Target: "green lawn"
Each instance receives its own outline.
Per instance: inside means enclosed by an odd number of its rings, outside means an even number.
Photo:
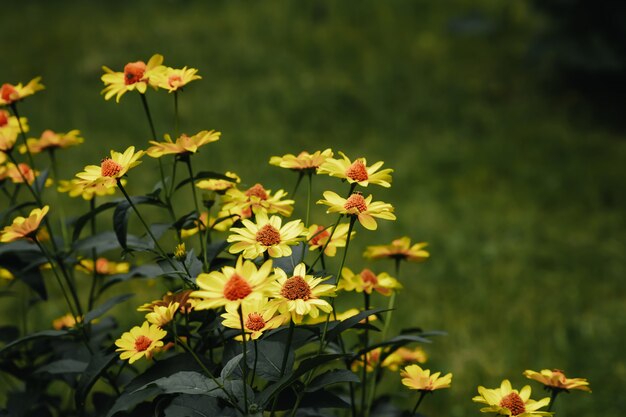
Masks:
[[[197,67],[204,80],[191,84],[181,97],[182,130],[216,129],[223,132],[222,140],[200,155],[201,169],[237,171],[248,185],[261,181],[271,188],[292,189],[295,177],[266,163],[271,156],[329,147],[395,168],[392,189],[369,188],[376,198],[395,204],[398,222],[381,222],[377,234],[361,230],[348,262],[359,266],[359,254],[367,244],[385,243],[402,234],[429,243],[432,257],[426,264],[404,266],[401,277],[407,289],[400,295],[394,325],[446,330],[450,334],[428,347],[431,368],[454,372],[453,388],[427,399],[421,411],[428,415],[460,417],[480,414],[471,400],[478,384],[494,388],[505,377],[518,386],[527,382],[521,374],[525,369],[559,368],[590,380],[594,394],[575,393],[558,399],[559,415],[618,417],[626,407],[626,399],[621,390],[626,380],[626,363],[620,347],[626,341],[625,276],[626,142],[621,134],[598,125],[576,106],[577,96],[546,97],[527,53],[535,29],[541,22],[524,2],[473,1],[237,2],[145,1],[129,2],[29,2],[12,11],[1,28],[3,51],[0,82],[26,81],[40,74],[47,89],[21,106],[35,132],[48,128],[61,131],[79,128],[86,138],[86,145],[68,152],[62,170],[68,178],[88,163],[96,163],[112,148],[120,150],[131,144],[145,149],[149,133],[138,96],[128,93],[118,105],[102,100],[101,65],[120,70],[125,63],[162,53],[168,65]],[[162,93],[149,95],[159,133],[172,129],[172,97]],[[132,192],[145,191],[157,178],[143,179],[128,185]],[[316,178],[314,198],[336,182]],[[384,389],[396,392],[399,378],[390,378]],[[157,165],[148,160],[143,168],[148,172]],[[317,208],[315,219],[323,219],[323,209]],[[377,270],[393,265],[371,264]],[[536,397],[542,393],[532,382]],[[296,197],[306,198],[302,188]]]

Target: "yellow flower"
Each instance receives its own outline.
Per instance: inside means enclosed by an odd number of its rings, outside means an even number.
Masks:
[[[252,217],[252,213],[256,214],[260,212],[264,212],[268,214],[279,214],[286,217],[290,216],[293,210],[294,200],[281,200],[288,194],[283,190],[278,190],[273,196],[271,190],[267,190],[260,184],[258,183],[244,191],[234,188],[229,189],[224,196],[221,212],[228,214],[237,214],[244,218]]]
[[[575,389],[590,392],[589,382],[583,378],[567,378],[563,371],[556,369],[552,370],[544,369],[539,372],[528,370],[524,371],[523,375],[530,379],[537,381],[543,384],[546,388],[567,391]]]
[[[241,181],[240,177],[235,173],[228,171],[225,174],[226,177],[232,178],[232,181],[227,180],[223,179],[209,179],[201,180],[196,183],[196,187],[204,190],[213,191],[224,191],[232,188]]]
[[[281,313],[286,314],[290,314],[291,318],[294,323],[300,323],[305,316],[309,316],[314,319],[318,317],[321,311],[329,314],[332,310],[331,304],[320,297],[335,296],[335,285],[320,284],[328,278],[316,278],[311,275],[306,275],[307,266],[303,263],[299,263],[294,269],[293,274],[290,278],[280,267],[275,269],[277,280],[272,283],[268,290],[270,297],[274,299],[271,302],[272,306],[276,306]]]
[[[416,362],[424,364],[427,360],[427,356],[424,350],[420,347],[413,349],[409,349],[404,347],[400,347],[395,351],[389,354],[383,361],[382,366],[388,368],[392,371],[397,371],[399,367],[408,364]]]
[[[311,154],[306,151],[302,152],[296,156],[292,154],[286,154],[281,157],[277,156],[272,156],[269,162],[272,165],[293,170],[299,172],[306,172],[313,173],[329,158],[333,156],[333,151],[329,148],[323,151],[317,151]]]
[[[51,130],[45,130],[39,139],[33,138],[29,138],[27,141],[28,151],[33,154],[36,154],[48,149],[66,148],[78,145],[84,142],[84,138],[78,136],[81,132],[78,130],[73,130],[66,133],[56,133]],[[27,151],[27,147],[23,144],[20,148],[20,152],[24,155]]]
[[[508,380],[504,380],[501,384],[500,388],[488,389],[482,386],[477,387],[480,395],[473,397],[472,401],[488,405],[479,411],[486,413],[495,413],[500,415],[520,417],[545,416],[551,416],[553,413],[537,410],[547,405],[551,402],[549,396],[538,401],[530,400],[531,389],[528,385],[524,386],[520,391],[514,390]]]
[[[181,69],[176,69],[169,67],[165,68],[165,70],[158,73],[155,77],[156,86],[168,90],[169,93],[180,90],[187,84],[195,80],[203,78],[197,74],[198,70],[193,68],[187,68],[186,66]]]
[[[209,273],[202,273],[198,275],[197,284],[200,289],[191,293],[191,297],[200,299],[195,308],[199,310],[217,308],[223,306],[233,306],[237,307],[245,300],[262,297],[263,292],[270,282],[270,277],[272,273],[272,263],[270,259],[264,263],[257,269],[256,265],[250,261],[244,261],[242,257],[239,257],[234,268],[230,266],[223,267],[221,271],[213,271]]]
[[[350,216],[356,216],[363,227],[369,230],[377,230],[377,224],[374,217],[389,220],[395,220],[396,216],[393,213],[394,209],[392,205],[384,202],[372,202],[372,195],[365,198],[358,192],[353,193],[348,199],[344,199],[334,192],[327,191],[322,194],[326,198],[316,203],[330,206],[326,213],[341,213]]]
[[[14,129],[6,128],[2,128],[0,131],[0,152],[6,153],[10,153],[13,149],[15,145],[19,131]]]
[[[44,89],[45,87],[40,83],[41,77],[36,77],[23,87],[22,83],[15,85],[7,83],[3,84],[0,88],[0,106],[8,105],[21,100],[26,97],[32,95],[36,92]]]
[[[14,278],[13,274],[7,269],[2,267],[0,267],[0,279],[11,280],[15,279]]]
[[[112,275],[128,273],[130,264],[126,262],[118,262],[110,261],[105,258],[101,257],[96,259],[95,266],[95,272],[101,275]],[[94,273],[94,263],[92,259],[83,259],[76,265],[85,271],[89,273]]]
[[[166,307],[174,303],[179,303],[179,311],[184,314],[190,312],[198,302],[190,297],[192,290],[184,290],[176,293],[168,292],[161,299],[152,301],[151,303],[146,303],[136,309],[139,311],[145,311],[149,312],[153,311],[156,306]]]
[[[1,176],[10,178],[12,182],[17,184],[24,183],[26,179],[27,184],[33,184],[36,178],[40,173],[39,171],[31,169],[29,165],[25,163],[19,163],[16,167],[16,165],[12,163],[7,163],[5,171]],[[52,179],[47,179],[45,185],[48,186],[52,183]]]
[[[241,305],[243,317],[244,330],[248,339],[255,340],[259,338],[264,331],[270,330],[279,327],[289,318],[284,315],[276,315],[277,307],[269,304],[267,297],[245,300]],[[241,320],[238,306],[231,304],[226,306],[226,312],[220,316],[224,319],[222,325],[226,327],[241,330]],[[240,335],[234,338],[241,341],[244,338]]]
[[[162,327],[164,326],[173,320],[175,314],[178,310],[180,306],[178,302],[174,302],[166,306],[160,306],[158,305],[153,307],[153,311],[145,315],[145,317],[148,322],[157,326]]]
[[[106,86],[102,92],[105,96],[105,100],[108,100],[115,95],[118,103],[122,95],[129,91],[137,90],[141,94],[145,93],[148,85],[156,89],[157,85],[156,80],[159,74],[164,72],[167,69],[161,65],[163,61],[163,56],[159,54],[152,55],[147,65],[142,61],[132,62],[125,65],[123,72],[116,72],[105,66],[101,67],[106,73],[100,78]]]
[[[422,391],[433,391],[439,389],[448,388],[451,386],[452,374],[450,373],[442,377],[440,371],[431,375],[429,370],[424,370],[418,365],[410,365],[401,370],[402,384],[411,389]]]
[[[231,228],[230,231],[234,233],[227,237],[227,242],[231,243],[236,242],[229,248],[229,252],[235,254],[243,251],[243,257],[249,259],[254,259],[261,255],[266,251],[272,257],[278,258],[285,256],[289,256],[293,253],[289,245],[294,245],[298,243],[305,232],[304,226],[299,219],[286,223],[283,227],[281,218],[277,216],[272,216],[269,220],[265,213],[260,212],[256,215],[256,224],[247,219],[242,220],[244,228]]]
[[[343,321],[348,319],[362,312],[356,308],[352,308],[341,313],[337,313],[335,318],[334,314],[331,314],[330,321],[336,320],[337,321]],[[327,315],[323,314],[314,319],[310,318],[306,322],[306,324],[314,324],[325,323],[327,320]],[[378,319],[375,314],[368,317],[368,322],[372,322]],[[365,323],[364,319],[359,323]]]
[[[117,352],[121,352],[120,359],[124,360],[129,359],[130,364],[144,356],[149,359],[152,355],[152,351],[163,346],[163,339],[168,333],[156,325],[151,325],[146,320],[141,327],[137,326],[133,327],[129,332],[125,332],[120,338],[116,340],[115,345],[118,346]]]
[[[352,162],[344,153],[339,152],[343,159],[328,158],[318,169],[318,174],[327,174],[331,176],[341,178],[346,180],[350,183],[357,183],[363,187],[367,187],[369,183],[380,185],[384,187],[390,187],[392,179],[390,173],[394,171],[391,168],[378,171],[384,163],[380,161],[369,167],[367,167],[365,158],[359,158]]]
[[[18,118],[10,115],[8,111],[0,109],[0,132],[6,130],[13,130],[20,133],[20,123],[24,133],[27,133],[29,130],[28,122],[26,117],[20,117],[18,122]]]
[[[394,278],[385,272],[377,275],[369,269],[365,268],[360,273],[356,275],[348,268],[344,267],[341,272],[342,278],[339,282],[339,288],[348,291],[365,292],[370,295],[372,291],[376,291],[382,295],[387,296],[391,295],[393,291],[402,288],[402,285]]]
[[[220,137],[221,132],[203,130],[193,136],[189,136],[183,133],[174,143],[168,134],[164,135],[165,139],[165,142],[150,141],[151,147],[147,149],[146,153],[151,157],[156,158],[169,154],[186,155],[197,152],[200,147],[212,142],[218,141]]]
[[[67,192],[70,197],[76,197],[80,196],[85,200],[90,200],[95,196],[103,196],[115,194],[115,188],[110,188],[106,186],[101,182],[89,182],[79,179],[73,179],[68,181],[64,180],[59,180],[59,185],[56,189],[60,192]],[[126,180],[122,179],[121,182],[123,186],[126,184]]]
[[[373,372],[376,368],[380,360],[380,356],[382,352],[382,348],[377,348],[369,351],[365,354],[365,358],[366,372]],[[357,372],[362,367],[364,362],[362,355],[352,362],[351,368],[353,372]]]
[[[87,185],[98,183],[108,188],[117,186],[117,180],[124,176],[130,169],[140,164],[139,158],[144,155],[144,151],[139,151],[135,153],[135,146],[130,146],[123,154],[115,151],[111,150],[111,157],[102,159],[100,166],[92,165],[86,166],[84,171],[77,174],[77,177],[85,181]]]
[[[174,252],[174,256],[177,260],[181,261],[185,259],[187,254],[186,249],[185,242],[178,244],[175,248]]]
[[[345,247],[349,225],[347,224],[342,224],[338,225],[334,233],[332,233],[333,227],[326,228],[323,226],[313,224],[308,228],[308,232],[306,237],[310,250],[322,249],[326,245],[324,252],[325,255],[331,257],[335,256],[338,247]],[[351,238],[355,235],[354,230],[351,234]]]
[[[40,224],[43,219],[49,211],[49,206],[47,205],[42,208],[37,208],[32,210],[27,218],[22,217],[20,216],[15,218],[10,226],[6,226],[0,233],[0,242],[7,243],[23,238],[31,239],[35,235]]]
[[[76,319],[69,313],[54,320],[53,320],[52,324],[54,329],[56,330],[69,329],[75,327],[76,323]],[[82,321],[82,317],[77,317],[79,323]]]
[[[363,254],[366,259],[381,259],[385,258],[405,260],[413,262],[420,262],[425,260],[430,257],[429,252],[423,249],[428,245],[424,242],[418,243],[411,245],[410,237],[404,237],[393,240],[390,245],[378,245],[368,246]]]

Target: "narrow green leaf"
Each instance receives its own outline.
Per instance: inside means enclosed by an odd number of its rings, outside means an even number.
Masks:
[[[121,202],[126,200],[118,200],[113,201],[104,203],[95,208],[95,210],[87,212],[86,214],[78,218],[73,222],[74,228],[72,237],[72,241],[77,241],[80,237],[81,232],[84,227],[89,221],[100,213],[109,209],[117,206]]]
[[[334,369],[317,376],[309,385],[305,391],[310,392],[316,391],[328,385],[338,383],[346,382],[350,382],[359,383],[360,381],[359,377],[354,373],[348,370],[344,369]]]
[[[75,393],[75,401],[77,405],[82,405],[92,387],[101,375],[110,365],[116,358],[118,354],[114,352],[105,355],[100,352],[96,352],[91,358],[79,381],[78,382]]]
[[[69,334],[69,332],[65,330],[46,330],[30,334],[20,339],[14,341],[6,345],[0,350],[0,354],[16,346],[31,340],[39,339],[44,338],[54,338],[64,336]]]
[[[64,374],[76,373],[80,373],[84,372],[88,364],[85,362],[72,359],[62,359],[57,361],[52,362],[41,367],[36,370],[35,373]]]
[[[100,317],[110,309],[116,305],[134,296],[133,294],[125,294],[111,298],[101,305],[92,310],[85,314],[84,324],[87,324],[96,318]]]

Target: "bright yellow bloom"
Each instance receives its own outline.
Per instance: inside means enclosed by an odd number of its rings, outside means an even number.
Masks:
[[[48,212],[50,207],[47,205],[42,208],[37,208],[32,210],[27,218],[19,216],[14,219],[11,225],[5,227],[0,233],[0,242],[6,243],[9,242],[24,238],[30,239],[35,236],[41,222]]]
[[[129,332],[125,332],[114,344],[118,347],[117,352],[121,352],[120,359],[124,360],[129,359],[130,365],[145,355],[149,360],[154,349],[162,347],[163,343],[162,339],[167,335],[167,332],[159,327],[146,321],[141,327],[137,326],[133,327]]]
[[[0,129],[0,152],[6,153],[10,153],[13,149],[17,140],[17,136],[19,132],[19,130],[12,129],[8,128]]]
[[[346,180],[350,183],[357,183],[363,187],[367,187],[369,183],[380,185],[384,187],[390,187],[392,179],[391,176],[392,169],[386,169],[378,171],[384,163],[380,161],[369,167],[367,167],[365,158],[359,158],[352,162],[343,152],[339,152],[343,159],[328,158],[318,169],[318,174],[327,174],[331,176],[341,178]]]
[[[26,133],[29,131],[28,121],[26,117],[20,117],[18,122],[18,118],[10,115],[10,113],[6,110],[0,109],[0,131],[5,130],[14,130],[20,133],[20,123],[23,131]]]
[[[294,200],[281,200],[288,194],[283,190],[278,190],[274,195],[270,190],[266,190],[262,185],[257,183],[246,191],[242,191],[236,188],[229,189],[224,196],[223,201],[223,205],[220,213],[229,214],[237,214],[244,218],[252,217],[252,213],[256,214],[263,212],[270,214],[279,214],[286,217],[290,216],[293,210]]]
[[[75,327],[76,323],[76,320],[72,314],[69,313],[54,320],[53,320],[52,324],[54,329],[56,330],[69,329]],[[82,317],[77,317],[79,323],[82,321]]]
[[[41,77],[36,77],[23,87],[22,83],[15,85],[7,83],[3,84],[0,88],[0,106],[8,105],[21,100],[28,96],[32,95],[38,91],[43,90],[45,87],[40,83]]]
[[[301,220],[296,220],[286,223],[283,227],[281,218],[277,216],[272,216],[269,220],[265,213],[260,212],[256,216],[256,224],[247,219],[242,220],[244,228],[231,228],[230,231],[234,233],[227,237],[227,242],[234,243],[229,249],[229,252],[235,254],[243,251],[243,257],[249,259],[254,259],[261,255],[267,251],[271,257],[279,258],[285,256],[290,256],[292,252],[290,245],[298,244],[305,232],[304,226]]]
[[[103,159],[100,166],[92,165],[86,166],[84,171],[77,174],[76,176],[84,181],[88,184],[98,183],[108,188],[116,187],[118,179],[122,178],[130,169],[140,164],[139,158],[144,155],[144,151],[137,151],[135,154],[135,146],[130,146],[123,154],[115,151],[111,150],[111,157]]]
[[[524,371],[523,375],[530,379],[537,381],[543,384],[546,388],[567,391],[575,389],[590,392],[589,382],[583,378],[567,378],[563,371],[556,369],[552,370],[544,369],[539,372],[528,370]]]
[[[430,392],[439,389],[448,388],[451,386],[452,374],[450,373],[442,377],[440,371],[431,375],[429,370],[424,370],[418,365],[409,365],[401,372],[403,386],[404,385],[411,389]]]
[[[550,398],[546,397],[538,401],[530,400],[531,389],[528,385],[524,386],[520,391],[514,390],[508,380],[504,380],[501,384],[500,388],[488,389],[482,386],[477,387],[480,395],[473,397],[472,401],[488,405],[479,411],[486,413],[495,413],[499,415],[521,417],[544,416],[551,416],[552,412],[538,411],[538,409],[548,405],[550,402]]]
[[[0,267],[0,279],[11,280],[15,279],[14,278],[13,274],[7,269],[2,267]]]
[[[151,303],[146,303],[136,309],[139,311],[145,311],[149,312],[154,311],[154,308],[158,306],[162,307],[166,307],[174,303],[179,303],[179,311],[184,314],[189,312],[194,309],[195,305],[197,304],[197,300],[189,298],[193,290],[184,290],[176,293],[168,292],[161,299],[152,301]]]
[[[241,305],[243,316],[244,329],[248,339],[255,340],[259,338],[264,331],[270,330],[278,327],[288,320],[288,316],[284,315],[276,315],[277,307],[269,304],[267,297],[263,297],[244,301]],[[222,325],[226,327],[241,330],[241,321],[238,306],[231,304],[226,306],[226,312],[220,316],[224,319]],[[241,341],[244,338],[240,335],[234,338]]]
[[[28,184],[33,184],[36,178],[40,173],[39,171],[31,169],[29,165],[25,163],[19,163],[17,166],[12,163],[8,163],[5,168],[4,172],[0,176],[0,178],[10,178],[12,182],[17,184],[24,183],[25,179]],[[47,179],[45,185],[48,186],[52,183],[52,179]]]
[[[195,308],[199,310],[217,308],[223,306],[232,306],[237,307],[245,300],[262,297],[265,289],[271,282],[272,268],[271,260],[265,261],[258,270],[254,263],[239,257],[234,268],[230,266],[223,267],[221,271],[213,271],[209,273],[202,273],[198,275],[197,284],[200,289],[191,293],[191,297],[200,299]]]
[[[402,288],[402,286],[395,278],[391,277],[388,273],[384,272],[377,275],[369,269],[365,268],[358,274],[354,274],[349,268],[344,267],[341,272],[342,278],[339,282],[339,289],[348,291],[365,292],[370,295],[373,290],[385,296],[391,295],[393,291]]]
[[[192,136],[182,134],[174,143],[168,134],[164,135],[165,139],[165,142],[150,141],[151,147],[146,150],[147,155],[154,158],[158,158],[164,155],[174,154],[179,155],[186,155],[197,152],[200,147],[212,142],[218,141],[222,132],[204,130]]]
[[[194,68],[187,68],[186,66],[181,69],[176,69],[169,67],[165,68],[165,70],[158,73],[154,79],[158,87],[168,90],[169,93],[180,90],[186,85],[191,82],[203,78],[197,74],[198,70]]]
[[[235,187],[235,185],[241,182],[240,177],[235,173],[228,171],[224,175],[227,177],[232,178],[232,181],[227,180],[223,179],[209,179],[201,180],[196,183],[196,187],[204,190],[213,191],[225,191],[231,188]]]
[[[81,132],[78,130],[72,130],[66,133],[56,133],[51,130],[45,130],[39,139],[33,138],[29,138],[27,141],[28,151],[33,154],[41,153],[45,150],[50,149],[66,148],[78,145],[84,142],[84,138],[78,136]],[[20,148],[20,152],[24,154],[27,152],[27,147],[23,144]]]
[[[116,72],[105,66],[101,67],[106,73],[100,78],[106,86],[102,92],[105,96],[105,100],[108,100],[115,95],[118,103],[122,95],[129,91],[137,90],[141,94],[145,93],[148,85],[156,89],[158,74],[165,72],[166,68],[161,65],[163,61],[163,56],[159,54],[155,54],[150,59],[146,65],[143,61],[132,62],[125,65],[123,72]]]
[[[174,315],[178,310],[180,305],[176,302],[172,302],[167,306],[154,306],[152,312],[148,313],[145,317],[148,322],[157,326],[162,327],[166,325],[174,319]]]
[[[412,262],[420,262],[425,260],[430,257],[429,252],[423,249],[428,245],[424,242],[418,243],[411,245],[410,237],[404,237],[393,240],[390,245],[378,245],[368,246],[363,254],[366,259],[382,259],[387,258],[405,260]]]
[[[87,258],[80,260],[77,266],[81,269],[89,273],[93,273],[94,271],[101,275],[112,275],[128,273],[129,271],[130,264],[126,262],[114,262],[102,257],[96,259],[95,268],[93,260]]]
[[[338,247],[345,247],[346,243],[349,226],[348,224],[339,224],[333,234],[333,227],[326,228],[323,226],[313,224],[308,228],[308,232],[306,237],[310,250],[322,249],[326,245],[324,252],[325,255],[331,257],[335,256]],[[351,239],[356,232],[353,231],[351,234]]]
[[[381,366],[386,367],[392,371],[396,371],[400,368],[398,367],[417,362],[422,364],[426,362],[427,356],[424,350],[420,347],[413,349],[409,349],[404,347],[400,347],[395,351],[389,354],[384,360]]]
[[[115,195],[115,188],[106,187],[103,182],[89,182],[79,179],[73,179],[68,181],[64,180],[59,180],[59,185],[56,189],[60,192],[67,192],[70,197],[76,197],[80,196],[85,200],[90,200],[95,196],[100,196]],[[123,186],[126,184],[126,180],[122,178],[121,182]]]
[[[360,313],[362,311],[356,308],[351,308],[341,313],[337,313],[335,318],[335,315],[331,313],[330,321],[343,321],[348,319]],[[327,314],[322,314],[314,319],[310,318],[306,320],[306,324],[314,324],[325,323],[327,320]],[[368,317],[368,322],[372,322],[378,319],[375,314]],[[365,319],[364,319],[359,323],[365,323]]]
[[[389,220],[394,220],[397,218],[393,213],[394,209],[392,205],[384,202],[372,202],[372,195],[365,198],[358,192],[353,193],[348,199],[344,199],[334,192],[330,191],[323,192],[324,200],[319,200],[316,204],[323,204],[329,206],[327,213],[341,213],[350,216],[356,216],[363,227],[369,230],[377,230],[377,224],[374,217]]]
[[[320,297],[330,297],[335,296],[335,285],[320,284],[328,278],[318,278],[306,274],[307,267],[304,263],[300,263],[294,269],[293,274],[290,278],[280,267],[275,269],[277,280],[270,285],[268,291],[272,299],[271,304],[276,306],[281,313],[286,314],[290,314],[291,318],[294,323],[300,323],[305,316],[310,316],[313,320],[320,315],[320,311],[329,314],[332,310],[331,304]]]
[[[306,172],[313,173],[329,158],[333,156],[333,151],[329,148],[323,151],[317,151],[311,154],[306,151],[302,152],[296,156],[292,154],[286,154],[281,157],[277,156],[272,156],[269,162],[272,165],[293,170],[299,172]]]

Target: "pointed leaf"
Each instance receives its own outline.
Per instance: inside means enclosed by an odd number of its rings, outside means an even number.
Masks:
[[[85,314],[84,324],[87,324],[96,318],[100,317],[110,309],[116,305],[134,296],[133,294],[125,294],[111,298],[101,305],[97,307],[89,312]]]
[[[96,352],[91,358],[79,381],[78,382],[75,393],[75,402],[79,405],[84,405],[84,401],[92,387],[101,375],[117,357],[117,353],[113,352],[106,355],[100,352]]]
[[[72,359],[62,359],[57,361],[47,364],[37,369],[35,373],[66,374],[73,373],[80,373],[84,372],[88,364],[85,362]]]
[[[20,339],[14,341],[6,345],[0,349],[0,354],[18,345],[28,341],[43,338],[54,338],[64,336],[69,334],[69,332],[65,330],[46,330],[30,334]]]
[[[359,383],[360,381],[359,377],[354,373],[348,370],[344,369],[334,369],[317,376],[309,385],[306,390],[308,392],[312,392],[320,389],[328,385],[337,383],[348,382]]]
[[[80,237],[81,232],[84,227],[89,221],[100,213],[109,209],[117,206],[121,202],[126,200],[117,200],[113,201],[104,203],[96,207],[95,209],[88,212],[84,215],[73,221],[74,229],[72,237],[73,242],[77,241]]]

